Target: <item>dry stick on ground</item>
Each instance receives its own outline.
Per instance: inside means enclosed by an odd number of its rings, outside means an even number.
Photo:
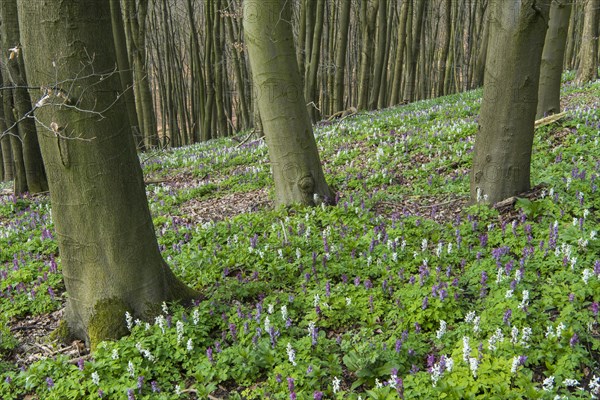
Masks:
[[[560,112],[562,113],[555,114],[535,121],[534,126],[535,128],[551,124],[561,119],[565,116],[566,116],[566,112]]]

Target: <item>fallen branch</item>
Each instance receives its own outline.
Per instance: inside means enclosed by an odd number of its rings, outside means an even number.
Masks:
[[[240,147],[245,143],[255,134],[255,130],[253,129],[247,136],[247,137],[240,142],[240,143],[235,146],[236,149]]]
[[[561,112],[563,113],[560,113],[548,116],[535,121],[534,126],[535,128],[551,124],[563,118],[566,114],[566,112]]]

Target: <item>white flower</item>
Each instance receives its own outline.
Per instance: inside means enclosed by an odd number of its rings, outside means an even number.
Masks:
[[[522,295],[522,301],[518,306],[519,309],[523,309],[527,307],[529,298],[529,291],[527,290],[523,290]]]
[[[269,332],[271,327],[270,322],[270,320],[268,316],[266,316],[265,319],[264,324],[265,332]]]
[[[176,324],[177,340],[177,344],[181,343],[183,336],[184,325],[182,321],[177,321]]]
[[[337,378],[337,376],[335,376],[332,382],[333,392],[336,393],[340,390],[340,383],[341,383],[340,379]]]
[[[314,297],[313,303],[314,307],[320,306],[319,305],[320,301],[320,297],[319,294],[315,294]]]
[[[378,388],[382,388],[383,386],[383,385],[379,380],[377,377],[375,380],[375,387]]]
[[[504,338],[503,334],[500,328],[497,328],[497,329],[493,335],[489,338],[488,343],[488,349],[491,351],[495,351],[497,347],[496,346],[497,343],[499,343],[503,342]]]
[[[469,338],[468,336],[464,336],[463,339],[463,359],[465,362],[469,362],[469,359],[471,350],[469,342]]]
[[[163,302],[162,305],[162,310],[164,314],[168,314],[168,310],[169,312],[166,302]]]
[[[505,294],[505,298],[508,299],[513,297],[513,290],[509,289],[508,289]]]
[[[99,375],[95,370],[91,375],[92,382],[97,386],[99,386],[99,379],[100,381]]]
[[[440,326],[436,334],[437,339],[441,339],[446,332],[447,324],[444,320],[440,320]]]
[[[193,311],[192,318],[193,324],[196,325],[199,323],[200,314],[198,309],[196,309]]]
[[[285,306],[284,304],[281,308],[282,319],[285,321],[287,320],[288,313],[286,304]]]
[[[445,359],[446,363],[446,370],[449,372],[451,372],[453,368],[454,364],[454,360],[450,357],[449,357]]]
[[[572,387],[579,386],[579,382],[577,380],[573,379],[570,379],[568,378],[563,381],[565,382],[563,382],[566,387]]]
[[[593,272],[589,269],[585,268],[583,272],[583,276],[582,279],[587,286],[589,279],[593,276]]]
[[[274,305],[272,304],[268,304],[267,311],[269,314],[273,314],[274,310]]]
[[[476,316],[474,311],[470,311],[465,317],[465,322],[467,323],[471,323],[475,317]]]
[[[423,240],[422,238],[421,248],[422,252],[425,252],[427,250],[428,242],[428,241],[425,237]]]
[[[193,350],[193,343],[191,338],[189,338],[186,345],[186,349],[189,353],[190,352]]]
[[[295,361],[295,352],[293,348],[292,347],[291,343],[288,342],[287,345],[286,352],[287,350],[288,359],[293,366],[296,366],[297,364]]]
[[[512,361],[511,372],[513,374],[517,372],[517,369],[520,363],[519,362],[519,356],[514,356]]]
[[[131,331],[131,330],[133,326],[133,319],[131,315],[127,310],[125,313],[126,324],[129,331]]]
[[[560,338],[562,335],[562,333],[566,327],[563,322],[560,322],[558,326],[557,325],[556,336]]]
[[[548,325],[547,328],[545,335],[545,336],[547,339],[551,339],[551,338],[555,337],[554,329],[552,325]]]
[[[524,327],[521,332],[521,339],[520,343],[523,347],[527,348],[529,347],[528,342],[532,332],[532,329],[529,327]]]
[[[517,344],[518,340],[519,331],[517,327],[515,326],[513,326],[511,332],[511,343],[513,344]]]
[[[478,316],[474,318],[473,325],[473,331],[474,333],[478,333],[480,330],[480,317]]]
[[[181,393],[181,389],[180,385],[175,385],[175,393],[177,396],[181,395],[182,391]]]
[[[469,366],[474,378],[478,377],[477,376],[478,364],[478,359],[473,357],[472,357],[470,358],[469,359]]]
[[[298,248],[296,248],[296,255],[297,259],[300,259],[301,257],[301,250]]]
[[[135,369],[132,361],[130,360],[128,363],[128,367],[127,369],[129,374],[131,378],[135,377]]]
[[[119,359],[119,354],[117,349],[113,349],[112,352],[112,359],[115,360]]]
[[[542,387],[544,391],[551,391],[554,387],[554,378],[555,377],[551,376],[543,380]]]
[[[166,321],[164,317],[161,315],[159,315],[159,316],[155,318],[155,325],[158,325],[164,335],[165,332],[165,325]]]
[[[440,363],[436,363],[432,368],[431,372],[431,376],[432,382],[433,387],[436,387],[438,381],[442,375],[442,371],[441,368]]]
[[[345,299],[346,301],[346,305],[349,306],[351,305],[351,301],[352,302],[350,297],[346,297]]]

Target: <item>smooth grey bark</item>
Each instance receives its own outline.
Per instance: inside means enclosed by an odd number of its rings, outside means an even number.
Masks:
[[[287,0],[278,0],[261,3],[250,3],[244,9],[244,25],[245,37],[256,95],[256,103],[259,109],[268,148],[275,184],[275,201],[277,205],[298,203],[308,205],[324,202],[334,202],[334,196],[325,180],[303,93],[291,28],[287,22],[291,17],[291,3]]]
[[[491,2],[490,37],[490,46],[486,65],[484,90],[479,122],[479,131],[476,138],[470,182],[471,198],[473,202],[495,203],[502,200],[530,189],[530,166],[537,101],[540,64],[550,7],[550,0],[523,0],[519,2]]]
[[[394,65],[394,77],[392,85],[392,90],[389,105],[393,106],[398,104],[400,100],[400,93],[402,78],[403,64],[404,54],[406,43],[406,27],[408,11],[409,0],[403,0],[399,20],[397,39],[397,47]]]
[[[342,1],[339,11],[340,14],[336,40],[335,71],[334,83],[333,106],[332,112],[336,112],[344,109],[344,83],[346,64],[346,57],[348,45],[348,36],[350,21],[351,1]]]
[[[571,10],[571,3],[567,0],[553,0],[551,5],[550,14],[549,27],[547,31],[542,55],[536,119],[542,118],[548,115],[560,112],[560,96],[561,78],[563,67],[563,62]]]
[[[600,13],[600,0],[586,0],[585,7],[583,27],[579,57],[579,65],[576,80],[578,84],[583,84],[598,79],[598,31],[598,17]]]
[[[2,60],[6,68],[5,83],[11,88],[7,93],[12,93],[13,99],[13,114],[17,123],[15,130],[21,141],[22,157],[25,170],[26,186],[19,185],[20,190],[24,187],[30,194],[48,191],[48,184],[44,168],[34,121],[26,116],[32,112],[32,104],[27,88],[27,81],[24,64],[24,52],[19,44],[20,40],[16,0],[0,0],[0,14],[2,18],[0,33],[2,44]],[[14,192],[18,194],[23,192]]]
[[[116,62],[111,30],[109,3],[92,0],[57,1],[53,0],[18,0],[23,49],[28,53],[27,72],[32,86],[53,88],[45,93],[46,99],[36,111],[41,146],[49,179],[53,218],[58,241],[68,299],[65,311],[65,318],[72,336],[86,340],[93,347],[101,340],[118,337],[126,333],[124,314],[127,310],[135,317],[144,318],[158,309],[163,301],[188,300],[197,295],[173,275],[159,252],[146,197],[142,174],[122,97],[115,96],[121,89],[119,74],[113,70]]]

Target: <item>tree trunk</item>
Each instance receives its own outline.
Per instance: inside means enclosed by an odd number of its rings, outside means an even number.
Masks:
[[[380,0],[364,0],[361,6],[362,31],[361,54],[359,82],[359,94],[358,109],[368,109],[369,91],[371,83],[371,73],[373,54],[374,50],[372,44],[376,19]]]
[[[576,82],[580,85],[598,79],[598,19],[600,4],[600,0],[587,0],[585,4],[584,23],[580,50],[579,55],[580,62],[577,74]]]
[[[491,19],[490,45],[485,75],[485,84],[479,122],[479,131],[476,139],[473,160],[473,165],[470,177],[471,200],[492,204],[530,189],[530,167],[541,57],[549,13],[550,0],[523,0],[519,2],[494,2],[490,4],[492,14]]]
[[[113,37],[116,54],[117,64],[121,81],[122,91],[125,101],[128,116],[137,148],[144,151],[144,141],[139,127],[137,114],[135,106],[133,73],[132,74],[128,56],[123,17],[119,0],[110,0],[111,18]]]
[[[542,118],[548,115],[560,112],[560,95],[561,79],[568,27],[571,10],[571,3],[563,0],[553,0],[551,5],[549,25],[546,35],[541,63],[536,119]]]
[[[412,36],[411,61],[408,66],[409,67],[407,80],[405,88],[405,99],[411,102],[415,100],[416,72],[421,43],[421,30],[422,30],[425,0],[415,0],[416,2],[414,32]]]
[[[128,311],[135,317],[149,317],[165,301],[180,299],[189,300],[198,294],[177,280],[160,255],[147,202],[142,175],[122,98],[115,98],[121,87],[119,75],[113,72],[116,61],[111,31],[109,3],[92,0],[74,0],[58,2],[54,0],[18,0],[21,22],[22,44],[28,55],[27,72],[32,85],[56,87],[44,105],[36,110],[42,150],[49,177],[53,217],[61,255],[65,285],[69,295],[65,312],[65,319],[72,334],[91,343],[92,348],[101,340],[118,337],[126,333],[124,313]],[[64,92],[64,97],[53,95]]]
[[[371,89],[368,105],[368,109],[376,109],[379,98],[379,92],[382,80],[382,76],[384,73],[384,65],[386,49],[387,45],[386,41],[387,3],[385,0],[379,0],[378,17],[377,15],[376,26],[377,30],[376,39],[375,51],[374,68],[373,81],[370,85]]]
[[[318,73],[320,61],[321,46],[320,46],[323,28],[324,8],[324,0],[317,0],[316,5],[316,16],[315,28],[313,32],[310,60],[307,77],[305,84],[305,92],[308,105],[307,106],[311,121],[314,122],[320,118],[320,113],[317,108],[319,103],[318,94],[316,90],[317,86]]]
[[[257,92],[257,101],[269,152],[275,183],[276,204],[290,204],[297,203],[312,205],[322,202],[334,202],[334,197],[324,178],[312,127],[305,104],[293,40],[293,35],[290,26],[280,21],[289,21],[291,17],[291,3],[287,0],[278,0],[261,3],[249,3],[253,6],[244,7],[245,42],[247,46],[254,84]]]
[[[0,142],[2,158],[2,175],[0,175],[0,181],[9,181],[14,179],[14,175],[13,158],[9,132],[6,129],[11,125],[7,125],[8,122],[5,118],[3,110],[4,110],[4,97],[8,95],[9,92],[0,90]],[[2,74],[0,74],[0,86],[4,87]]]
[[[408,4],[410,0],[403,0],[401,8],[397,39],[397,47],[394,65],[395,69],[391,95],[389,105],[393,106],[398,104],[400,100],[400,93],[402,78],[403,66],[403,62],[406,40],[406,26],[408,11]]]
[[[488,17],[489,15],[489,10],[485,10],[483,16],[483,21],[482,19],[483,29],[482,40],[476,62],[475,78],[473,83],[475,87],[481,87],[484,83],[485,67],[487,55],[489,40],[490,22]]]
[[[14,100],[14,114],[17,124],[18,134],[22,142],[22,156],[25,169],[26,185],[26,190],[31,193],[43,192],[48,190],[48,184],[44,168],[34,121],[26,116],[30,114],[32,110],[31,100],[27,88],[27,81],[24,66],[22,50],[19,45],[20,39],[17,11],[16,0],[1,0],[0,5],[0,14],[2,18],[1,35],[3,52],[2,59],[6,67],[5,83],[9,83],[12,88],[9,93],[12,92]]]

